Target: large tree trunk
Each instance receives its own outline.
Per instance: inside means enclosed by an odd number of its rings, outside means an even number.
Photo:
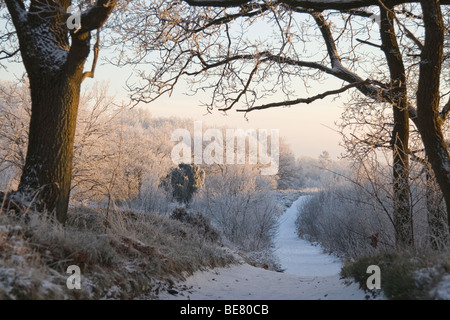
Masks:
[[[393,112],[394,125],[392,131],[393,173],[394,229],[395,227],[396,241],[398,246],[412,246],[414,242],[410,198],[409,173],[409,118],[405,68],[399,48],[394,27],[394,12],[380,6],[381,18],[380,28],[383,46],[382,47],[387,60],[391,78],[391,86],[390,90]]]
[[[85,76],[93,76],[93,71],[84,73],[83,68],[90,51],[91,30],[101,28],[117,4],[117,0],[98,0],[80,16],[80,24],[77,29],[69,30],[67,10],[73,1],[68,0],[47,0],[31,1],[28,8],[20,0],[4,0],[7,6],[16,30],[24,65],[30,81],[32,104],[27,155],[18,190],[10,199],[25,205],[33,205],[40,211],[46,210],[55,213],[58,220],[62,222],[66,220],[70,191],[74,138],[81,83]],[[95,66],[97,55],[94,59]]]
[[[443,196],[438,185],[436,183],[436,179],[428,163],[425,163],[426,177],[426,194],[427,216],[427,221],[428,223],[430,243],[433,249],[439,250],[437,249],[445,248],[448,243],[449,237],[449,232],[446,221],[446,214],[444,209]]]
[[[448,228],[450,225],[450,155],[444,137],[442,130],[442,120],[439,113],[440,95],[440,77],[442,65],[444,36],[444,30],[443,19],[440,5],[438,0],[421,1],[425,27],[425,43],[421,58],[419,84],[417,94],[417,124],[425,149],[427,158],[433,170],[438,184],[441,189],[446,204],[447,220]]]
[[[431,115],[423,115],[427,112],[423,109],[421,119],[417,122],[420,123],[419,129],[425,148],[427,158],[431,165],[438,184],[442,192],[446,205],[447,227],[450,227],[450,156],[448,152],[440,126],[441,125],[436,124]],[[427,91],[425,87],[422,91]]]
[[[58,220],[64,222],[66,218],[69,200],[74,138],[78,105],[84,65],[90,50],[90,31],[72,33],[72,43],[69,45],[68,32],[65,22],[65,11],[70,4],[68,0],[54,1],[47,0],[43,1],[32,1],[26,19],[20,18],[24,16],[25,8],[16,2],[8,0],[7,4],[16,27],[23,61],[29,78],[32,103],[28,147],[25,163],[17,192],[10,198],[24,206],[31,206],[40,211],[46,210],[55,213]]]
[[[29,201],[34,199],[36,205],[39,210],[55,211],[59,221],[65,221],[69,200],[71,177],[73,149],[77,112],[80,94],[81,74],[72,75],[62,71],[54,75],[40,76],[30,76],[30,81],[32,104],[32,111],[29,132],[29,140],[26,160],[18,190]]]
[[[398,106],[394,106],[394,121],[395,123],[393,131],[393,178],[394,212],[394,225],[396,232],[396,241],[398,246],[413,246],[414,242],[413,229],[413,222],[411,212],[409,174],[409,157],[408,152],[409,130],[408,120],[407,109],[402,109]]]

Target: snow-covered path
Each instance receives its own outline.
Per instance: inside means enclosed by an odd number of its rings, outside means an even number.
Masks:
[[[339,260],[330,255],[324,254],[319,246],[314,246],[308,241],[300,239],[297,234],[295,223],[297,216],[298,209],[309,196],[301,196],[286,210],[280,220],[279,230],[276,241],[276,252],[285,273],[306,276],[326,276],[339,274],[342,266]]]
[[[160,294],[159,299],[182,300],[188,299],[195,300],[315,300],[319,299],[328,300],[366,300],[366,295],[356,283],[349,284],[340,278],[339,274],[341,263],[329,255],[323,253],[320,248],[298,238],[296,234],[295,225],[297,206],[306,200],[306,196],[302,196],[292,204],[281,217],[278,236],[276,242],[277,248],[276,252],[285,271],[281,273],[254,267],[244,263],[224,268],[217,268],[209,271],[197,272],[185,281],[174,286],[172,293],[164,292]]]

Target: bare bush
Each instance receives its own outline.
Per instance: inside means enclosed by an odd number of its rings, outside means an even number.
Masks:
[[[229,166],[224,168],[223,172],[211,175],[206,179],[204,187],[195,202],[194,208],[202,208],[204,213],[211,219],[213,223],[223,234],[225,238],[244,251],[258,251],[271,248],[273,244],[273,236],[276,231],[278,216],[282,210],[276,202],[276,196],[267,180],[270,179],[260,175],[249,167],[243,166]]]
[[[377,160],[370,161],[366,159],[359,162],[353,175],[346,177],[347,182],[334,183],[311,197],[300,209],[297,221],[299,235],[318,242],[328,250],[346,257],[355,258],[359,256],[377,253],[380,250],[403,250],[396,240],[395,206],[392,188],[391,164],[387,163],[383,164]],[[432,248],[442,250],[447,246],[448,232],[445,228],[445,219],[443,198],[433,186],[434,180],[428,178],[422,164],[413,161],[410,172],[411,222],[413,245],[415,249],[425,249]]]
[[[297,222],[299,235],[310,240],[319,242],[325,249],[329,251],[345,257],[356,257],[360,255],[374,252],[377,248],[393,246],[393,229],[388,219],[379,212],[376,203],[365,197],[362,192],[356,192],[350,189],[344,190],[322,191],[312,197],[301,209]]]

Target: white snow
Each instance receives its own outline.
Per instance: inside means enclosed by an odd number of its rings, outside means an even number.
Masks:
[[[277,249],[275,253],[279,258],[285,273],[307,276],[321,276],[338,275],[342,266],[341,262],[335,256],[324,254],[320,246],[314,246],[309,242],[298,237],[295,223],[299,207],[307,200],[309,196],[301,196],[284,213],[280,220],[279,230],[276,242]]]
[[[433,291],[431,295],[435,297],[435,299],[442,300],[450,300],[450,275],[445,275],[434,290]]]
[[[38,60],[41,64],[40,67],[47,69],[45,70],[57,71],[62,68],[68,57],[69,47],[63,48],[59,47],[55,39],[55,37],[50,30],[50,26],[46,23],[42,23],[34,28],[30,29],[30,37],[33,41],[33,51],[29,53],[36,55]]]
[[[242,264],[226,268],[219,268],[209,271],[196,273],[184,282],[173,288],[179,293],[174,295],[167,292],[160,294],[159,298],[167,300],[270,300],[365,300],[365,295],[356,284],[347,285],[336,276],[301,276],[276,272],[254,267],[247,264]]]
[[[281,217],[279,232],[276,240],[277,246],[276,252],[285,271],[282,273],[254,267],[244,263],[224,268],[218,268],[206,271],[200,271],[191,276],[184,281],[173,286],[172,290],[160,294],[159,299],[176,300],[315,300],[321,299],[326,300],[365,300],[367,295],[357,284],[347,282],[340,278],[339,273],[342,264],[333,256],[323,253],[320,247],[312,245],[308,242],[297,237],[295,230],[295,220],[297,212],[297,206],[302,204],[307,198],[302,195]]]

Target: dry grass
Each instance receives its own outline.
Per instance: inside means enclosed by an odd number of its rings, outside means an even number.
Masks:
[[[422,250],[405,250],[401,251],[380,251],[378,254],[362,256],[355,260],[347,262],[341,272],[342,276],[349,278],[353,278],[360,284],[363,289],[367,290],[366,281],[370,274],[367,273],[367,267],[371,265],[376,265],[380,267],[381,277],[381,289],[388,299],[399,300],[433,300],[450,299],[450,251],[446,250],[442,251]],[[366,292],[376,293],[377,290],[371,291]]]
[[[220,248],[220,243],[207,240],[192,226],[182,222],[152,214],[136,214],[129,212],[112,212],[107,216],[99,209],[76,208],[71,210],[67,224],[62,226],[45,215],[30,215],[29,219],[19,219],[3,213],[0,217],[0,299],[130,299],[145,295],[149,298],[156,298],[159,290],[184,277],[200,269],[225,265],[234,262],[233,257]],[[69,290],[66,285],[67,277],[66,270],[69,265],[78,265],[81,270],[81,290]]]

